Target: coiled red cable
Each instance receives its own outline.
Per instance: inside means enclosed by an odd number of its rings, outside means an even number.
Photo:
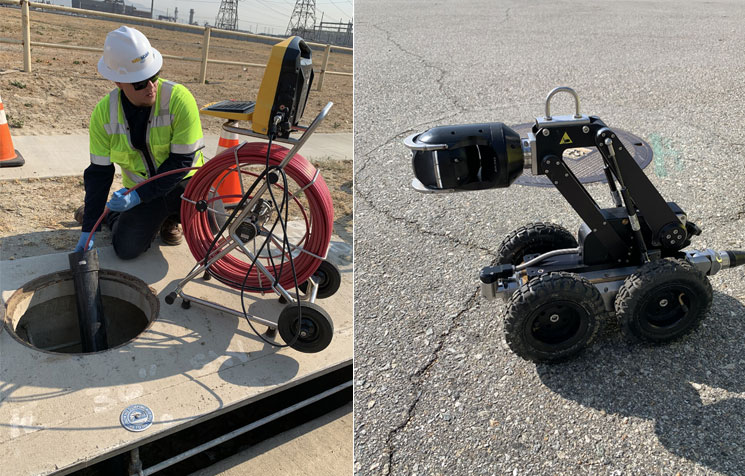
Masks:
[[[294,288],[295,284],[305,282],[317,270],[321,260],[312,255],[325,256],[329,245],[333,228],[333,205],[330,193],[326,184],[313,165],[300,155],[295,155],[284,168],[285,174],[301,188],[308,186],[303,192],[307,199],[311,221],[306,220],[307,231],[301,240],[303,252],[294,258],[294,270],[297,277],[296,282],[288,259],[262,263],[272,275],[279,278],[279,284],[286,289]],[[219,238],[214,249],[215,235],[208,211],[199,212],[193,203],[201,201],[212,203],[216,199],[214,185],[225,171],[235,166],[235,148],[231,148],[212,158],[195,173],[184,193],[184,200],[181,205],[181,219],[185,238],[192,254],[198,262],[203,262],[208,253],[213,256],[225,241],[224,237]],[[238,289],[245,285],[244,290],[257,292],[270,289],[272,282],[252,264],[232,254],[228,254],[209,266],[209,272],[223,283]],[[239,165],[267,165],[267,144],[253,142],[238,146],[237,154]],[[279,165],[288,153],[289,149],[273,144],[268,157],[270,167]],[[272,186],[283,192],[280,181]],[[256,240],[262,239],[257,235]]]

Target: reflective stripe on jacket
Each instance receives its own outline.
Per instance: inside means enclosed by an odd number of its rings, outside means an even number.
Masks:
[[[204,165],[204,157],[201,150],[204,146],[202,129],[196,102],[185,86],[159,78],[155,102],[151,109],[146,135],[146,142],[156,170],[169,157],[169,153],[184,154],[196,153],[191,167]],[[91,116],[89,131],[90,137],[90,159],[93,164],[101,165],[118,164],[122,171],[123,186],[130,188],[150,177],[145,155],[133,147],[129,130],[120,100],[120,89],[116,88],[97,103]],[[190,171],[186,176],[191,177],[196,171]]]

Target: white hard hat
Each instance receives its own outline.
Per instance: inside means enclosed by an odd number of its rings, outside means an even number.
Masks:
[[[104,52],[98,63],[98,71],[105,78],[115,82],[132,83],[146,80],[160,71],[163,60],[161,55],[156,49],[152,48],[147,38],[140,31],[126,26],[121,27],[108,33],[104,46]]]

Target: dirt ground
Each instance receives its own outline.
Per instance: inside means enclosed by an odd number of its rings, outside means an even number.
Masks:
[[[0,180],[0,261],[73,250],[80,235],[80,225],[73,220],[74,211],[83,203],[84,194],[82,175],[78,176],[43,179]],[[351,172],[352,161],[314,161],[314,165],[321,170],[332,196],[334,203],[335,218],[334,233],[351,244],[352,228]],[[99,247],[111,245],[110,234],[106,228],[95,234],[95,246]],[[121,176],[117,173],[111,190],[121,189]]]
[[[42,47],[31,47],[31,73],[23,73],[22,45],[0,43],[0,94],[7,113],[12,135],[39,135],[84,133],[87,129],[91,111],[97,102],[116,86],[97,73],[97,63],[102,53]],[[191,91],[199,105],[226,99],[241,100],[255,100],[263,73],[263,68],[210,64],[207,74],[207,84],[198,84],[200,63],[164,58],[162,77],[184,84]],[[107,33],[122,25],[114,22],[31,11],[31,40],[39,42],[102,48]],[[311,91],[303,118],[307,124],[330,100],[335,104],[319,128],[319,132],[352,132],[352,76],[325,75],[322,91]],[[202,35],[182,33],[142,26],[136,26],[163,55],[196,58],[202,57]],[[214,37],[210,40],[209,59],[266,64],[271,50],[270,45]],[[21,40],[20,9],[0,8],[0,38]],[[332,52],[329,60],[328,71],[352,72],[352,55]],[[205,116],[201,122],[206,133],[219,134],[222,119]],[[322,59],[322,51],[314,51],[313,61],[318,65]]]
[[[100,76],[95,68],[101,53],[32,47],[32,73],[24,73],[21,45],[0,43],[0,93],[12,135],[57,135],[86,133],[90,114],[97,101],[115,86]],[[73,219],[74,210],[83,203],[84,190],[81,176],[46,179],[3,180],[0,173],[0,260],[6,260],[71,250],[77,242],[81,228]],[[224,99],[254,100],[263,74],[262,68],[210,64],[206,85],[198,84],[200,63],[165,58],[162,76],[187,86],[200,105]],[[120,26],[113,22],[31,11],[31,36],[34,41],[101,48],[107,32]],[[314,89],[310,94],[302,123],[308,123],[329,100],[335,103],[329,115],[319,128],[319,132],[352,132],[352,77],[326,75],[322,93]],[[316,163],[331,191],[335,208],[335,232],[351,244],[352,228],[352,161],[324,161]],[[137,26],[163,55],[201,58],[202,36]],[[210,58],[266,64],[271,47],[267,45],[212,37],[210,44]],[[18,9],[0,8],[0,38],[20,39],[20,13]],[[328,71],[352,72],[352,55],[331,52]],[[205,134],[219,134],[222,120],[202,115],[202,124]],[[96,247],[111,244],[107,230],[96,234]],[[118,173],[112,191],[120,188],[121,180]],[[315,52],[314,60],[318,63],[322,57],[320,52]]]

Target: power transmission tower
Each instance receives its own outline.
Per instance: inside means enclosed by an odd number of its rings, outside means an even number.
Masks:
[[[215,28],[230,30],[238,30],[238,0],[221,0],[219,11],[216,20]]]
[[[302,36],[304,38],[311,36],[314,31],[316,19],[315,17],[316,9],[316,4],[315,0],[297,0],[290,20],[288,25],[286,34],[287,36],[294,35]]]

